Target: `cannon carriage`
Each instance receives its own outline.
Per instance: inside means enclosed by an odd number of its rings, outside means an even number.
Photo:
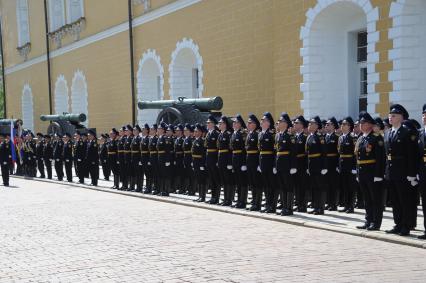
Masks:
[[[76,114],[64,113],[59,115],[41,115],[40,117],[41,121],[51,121],[47,129],[47,134],[52,135],[56,134],[60,136],[64,135],[64,134],[68,133],[72,135],[78,130],[80,133],[84,133],[89,130],[81,123],[85,122],[87,118],[84,113]],[[96,129],[91,129],[94,130]]]

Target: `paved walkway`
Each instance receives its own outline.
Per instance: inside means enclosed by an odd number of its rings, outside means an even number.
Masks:
[[[73,186],[12,178],[13,188],[0,187],[0,237],[1,241],[0,258],[0,282],[285,282],[423,282],[426,275],[426,250],[338,233],[203,209],[95,191]]]

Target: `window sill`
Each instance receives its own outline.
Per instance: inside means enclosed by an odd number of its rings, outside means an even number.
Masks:
[[[19,46],[16,48],[20,56],[24,58],[24,62],[25,61],[28,59],[28,55],[31,50],[31,44],[32,43],[28,42],[23,45]]]
[[[72,35],[74,39],[74,41],[76,41],[80,39],[80,34],[81,32],[84,28],[86,20],[85,17],[82,17],[77,20],[71,23],[65,25],[58,29],[54,31],[49,33],[49,37],[55,42],[57,48],[60,48],[62,43],[62,39],[68,34]]]

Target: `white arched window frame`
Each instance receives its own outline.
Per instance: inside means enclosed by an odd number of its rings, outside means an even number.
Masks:
[[[66,0],[67,19],[67,23],[69,24],[77,21],[81,18],[84,17],[84,0]]]
[[[55,100],[54,98],[55,106],[55,113],[58,114],[62,114],[65,112],[69,113],[69,91],[66,79],[63,75],[60,75],[57,79],[55,85]]]
[[[49,8],[50,28],[50,32],[53,32],[59,29],[63,26],[64,26],[66,22],[65,19],[65,7],[64,0],[49,0]]]
[[[23,128],[28,129],[32,131],[34,131],[34,112],[33,97],[31,88],[29,84],[25,84],[23,88],[21,100],[21,107],[23,124]]]
[[[26,0],[17,0],[16,5],[17,22],[18,38],[18,46],[22,46],[30,42],[29,18],[28,7],[28,1]]]
[[[77,70],[74,75],[72,82],[71,91],[71,112],[76,114],[85,113],[87,118],[82,124],[87,127],[89,122],[88,103],[88,94],[86,78],[83,72],[79,70]]]

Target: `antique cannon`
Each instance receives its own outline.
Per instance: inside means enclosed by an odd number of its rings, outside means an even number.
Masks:
[[[0,119],[0,133],[5,134],[10,134],[11,130],[11,123],[13,123],[13,127],[16,134],[17,133],[19,136],[22,132],[23,121],[20,119]]]
[[[201,98],[190,98],[180,97],[176,100],[141,101],[138,102],[138,108],[142,110],[147,109],[161,109],[156,121],[157,123],[164,122],[175,125],[181,123],[181,124],[188,123],[192,124],[199,123],[205,124],[206,120],[210,115],[214,115],[218,120],[222,113],[218,111],[223,108],[223,101],[221,97]]]
[[[78,130],[83,133],[89,130],[81,123],[86,121],[86,115],[83,113],[79,114],[75,114],[63,113],[64,114],[50,115],[41,115],[40,117],[41,121],[51,121],[47,129],[47,134],[51,135],[56,134],[60,136],[64,135],[66,132],[72,135]]]

